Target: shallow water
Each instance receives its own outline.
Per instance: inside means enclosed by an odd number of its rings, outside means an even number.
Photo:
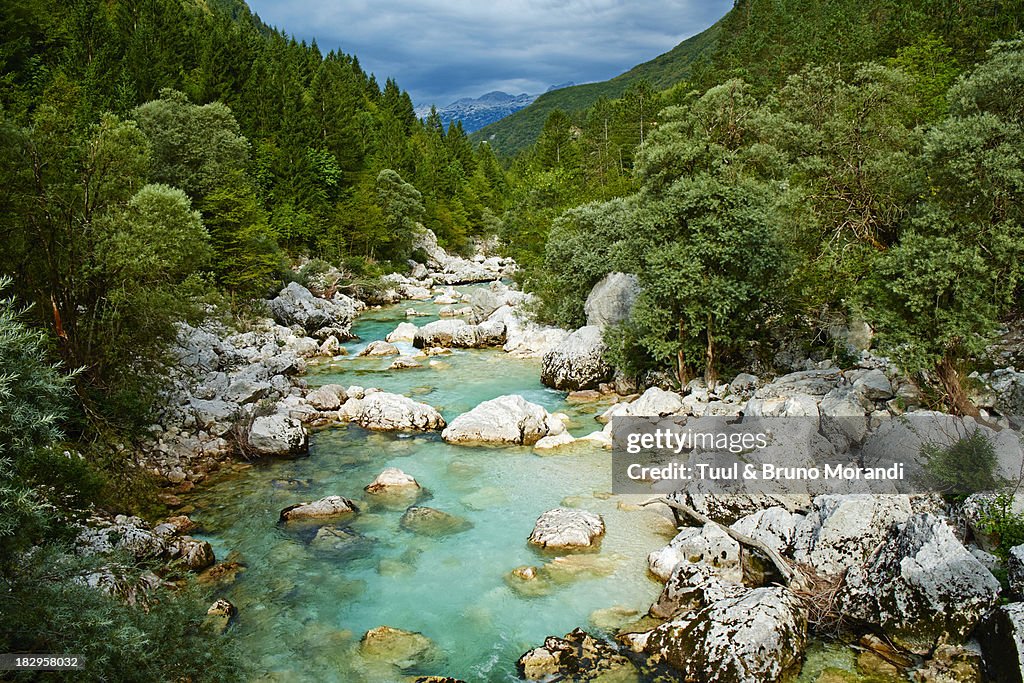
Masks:
[[[573,628],[610,626],[596,610],[617,607],[644,613],[661,588],[646,575],[646,555],[672,536],[672,526],[659,512],[618,507],[637,500],[610,494],[610,454],[587,445],[554,455],[538,456],[530,448],[448,446],[436,435],[379,434],[344,425],[315,433],[308,458],[264,462],[202,490],[195,498],[195,518],[220,559],[237,550],[248,569],[223,594],[240,609],[234,633],[253,663],[258,679],[362,682],[406,681],[411,674],[445,674],[471,681],[516,681],[514,662],[523,652]],[[369,341],[382,338],[405,318],[405,303],[363,314],[353,329],[363,340],[346,345],[352,355],[311,367],[308,382],[381,387],[436,406],[448,420],[488,399],[511,392],[573,417],[572,432],[582,435],[601,426],[593,420],[596,407],[570,407],[562,395],[539,384],[539,361],[511,359],[499,350],[470,350],[423,360],[423,369],[387,371],[392,358],[370,359],[353,357]],[[597,553],[576,555],[570,567],[528,584],[509,579],[509,571],[523,565],[541,566],[555,556],[532,549],[525,542],[539,513],[566,502],[604,515],[607,532]],[[429,493],[418,502],[461,517],[473,526],[448,536],[428,536],[404,530],[398,523],[408,501],[379,502],[362,490],[384,467],[395,466],[414,476]],[[341,549],[326,551],[309,543],[317,528],[284,528],[277,523],[279,511],[288,504],[335,494],[350,497],[361,505],[361,513],[338,524],[358,535]],[[434,658],[403,668],[361,658],[358,645],[363,632],[380,625],[421,632],[437,645]],[[430,302],[412,305],[431,314],[439,308]],[[436,317],[415,318],[419,326]],[[444,365],[426,366],[428,359]]]

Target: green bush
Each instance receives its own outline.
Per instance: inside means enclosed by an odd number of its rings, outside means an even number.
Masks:
[[[934,484],[947,495],[961,496],[980,491],[989,491],[999,487],[1001,482],[994,472],[997,460],[994,446],[990,438],[979,428],[948,446],[935,444],[922,444],[921,455],[925,460],[924,469]]]

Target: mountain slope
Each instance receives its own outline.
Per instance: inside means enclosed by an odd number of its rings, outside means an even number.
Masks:
[[[464,130],[468,133],[474,132],[527,106],[536,99],[536,95],[522,94],[512,95],[499,91],[494,91],[476,98],[462,98],[442,108],[436,108],[442,122],[447,127],[450,122],[461,121]],[[416,110],[417,117],[426,117],[430,111],[430,107],[423,107]]]
[[[504,154],[513,154],[533,143],[538,136],[548,115],[554,110],[575,111],[586,109],[602,97],[617,98],[633,84],[646,80],[657,89],[667,88],[687,78],[694,63],[703,57],[709,57],[714,50],[719,30],[717,23],[706,30],[682,42],[671,50],[607,81],[572,86],[550,91],[540,96],[529,106],[480,130],[472,136],[475,141],[488,141],[497,152]]]

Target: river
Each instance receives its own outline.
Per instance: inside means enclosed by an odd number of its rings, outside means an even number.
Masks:
[[[579,625],[598,633],[645,611],[661,589],[646,573],[646,554],[664,545],[675,531],[663,512],[635,508],[636,498],[611,495],[610,453],[586,444],[543,456],[526,447],[472,447],[447,445],[438,434],[378,434],[353,426],[337,426],[314,433],[308,458],[263,461],[203,488],[190,502],[196,507],[193,517],[220,559],[239,558],[248,568],[222,594],[240,609],[233,631],[261,681],[309,680],[354,683],[409,681],[413,674],[443,674],[471,681],[516,681],[515,659],[550,635],[561,635]],[[386,337],[411,307],[427,315],[413,319],[419,326],[436,319],[439,307],[431,302],[404,303],[361,314],[352,329],[362,340],[346,345],[350,355],[311,366],[306,380],[312,385],[331,383],[376,387],[434,405],[448,421],[485,400],[512,393],[571,417],[570,430],[579,437],[601,426],[593,419],[603,406],[568,404],[564,394],[541,386],[538,359],[513,359],[499,350],[456,350],[452,354],[425,359],[420,369],[388,370],[392,358],[360,358],[355,355],[370,341]],[[567,568],[543,574],[535,583],[508,578],[511,570],[524,565],[541,566],[556,556],[530,548],[526,540],[539,514],[558,505],[577,506],[603,515],[608,530],[597,553],[576,555]],[[421,503],[458,516],[473,524],[467,531],[438,537],[413,534],[398,525],[405,506],[385,506],[362,491],[384,467],[397,467],[414,476],[430,494]],[[360,503],[362,511],[346,524],[357,538],[342,551],[325,551],[310,544],[315,529],[289,529],[278,524],[278,512],[288,504],[340,494]],[[420,632],[436,643],[436,657],[402,667],[382,663],[359,654],[361,634],[380,625]],[[415,352],[409,344],[398,344],[405,354]]]

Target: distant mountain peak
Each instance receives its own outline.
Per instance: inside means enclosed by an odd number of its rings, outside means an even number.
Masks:
[[[466,132],[472,132],[501,119],[527,106],[535,100],[537,96],[524,93],[514,95],[499,91],[492,91],[476,98],[461,98],[444,107],[437,107],[437,111],[445,127],[455,121],[460,121]],[[417,116],[424,117],[430,113],[430,106],[423,106],[416,110]]]
[[[550,92],[561,89],[574,86],[576,83],[572,81],[570,81],[563,83],[549,86],[546,92]]]

